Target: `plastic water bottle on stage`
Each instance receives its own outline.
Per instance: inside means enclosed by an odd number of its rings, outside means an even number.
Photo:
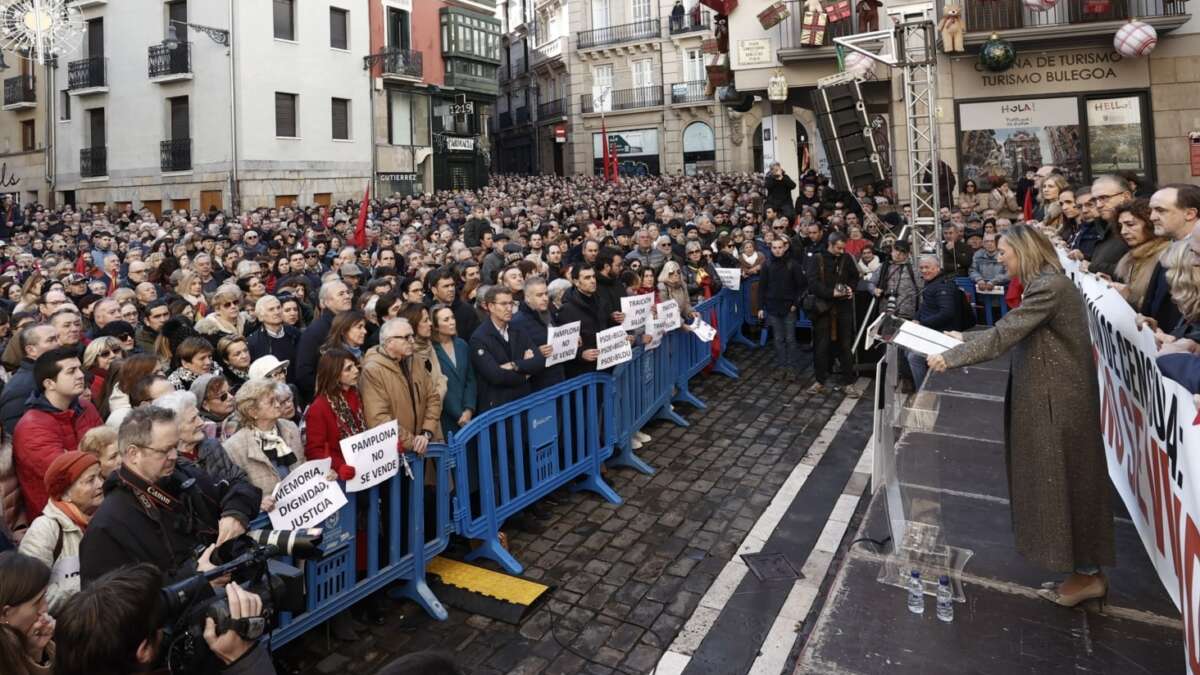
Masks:
[[[911,574],[908,584],[908,607],[909,611],[915,614],[923,614],[925,606],[923,585],[922,584],[919,571],[914,569]]]
[[[937,615],[938,619],[944,622],[952,622],[954,617],[953,598],[953,594],[950,587],[949,577],[946,575],[941,575],[939,579],[939,584],[936,597],[936,601]]]

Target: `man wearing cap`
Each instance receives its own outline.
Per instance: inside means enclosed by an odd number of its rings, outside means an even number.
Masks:
[[[13,460],[24,501],[26,516],[32,519],[40,515],[48,499],[45,489],[44,476],[51,462],[63,452],[77,449],[80,440],[87,431],[104,423],[92,403],[79,399],[84,389],[84,373],[76,351],[58,347],[40,355],[34,365],[35,392],[28,401],[28,409],[15,426],[13,437]]]
[[[250,334],[247,340],[252,359],[256,360],[268,355],[288,364],[295,362],[300,336],[299,330],[284,323],[281,303],[275,296],[265,295],[255,303],[255,313],[260,325],[259,329]],[[288,379],[293,380],[294,370],[289,364],[288,371]]]
[[[906,241],[897,241],[892,244],[890,256],[883,263],[868,282],[868,290],[881,300],[881,308],[890,306],[891,298],[895,299],[895,315],[901,318],[912,319],[916,316],[918,301],[923,284],[913,267],[910,256],[910,244]]]
[[[505,264],[505,247],[510,243],[510,238],[507,232],[503,230],[493,237],[492,251],[485,256],[482,262],[480,272],[484,285],[492,285],[496,283],[498,274]]]
[[[363,273],[360,267],[356,264],[352,262],[346,262],[341,265],[339,269],[339,275],[350,290],[353,295],[357,296],[360,289],[360,284]]]

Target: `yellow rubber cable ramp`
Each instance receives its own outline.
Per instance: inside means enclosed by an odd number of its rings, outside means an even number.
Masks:
[[[466,563],[439,556],[428,562],[427,569],[431,589],[442,602],[462,610],[517,625],[541,602],[546,599],[551,587]]]

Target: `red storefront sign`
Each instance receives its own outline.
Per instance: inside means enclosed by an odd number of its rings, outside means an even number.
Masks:
[[[557,124],[554,129],[554,135],[556,143],[567,143],[567,130],[565,124]]]

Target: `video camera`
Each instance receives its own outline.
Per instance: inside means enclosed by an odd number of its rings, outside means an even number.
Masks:
[[[322,534],[320,529],[296,530],[252,530],[240,537],[227,541],[215,550],[210,558],[215,567],[164,588],[162,594],[168,620],[163,641],[164,664],[173,675],[186,675],[217,672],[219,665],[209,651],[203,636],[206,619],[213,618],[218,636],[231,629],[247,640],[256,640],[277,624],[279,614],[283,612],[299,613],[305,610],[304,573],[298,568],[275,559],[284,556],[300,559],[319,557]],[[210,581],[227,575],[245,590],[260,596],[264,610],[261,617],[232,619],[226,598],[215,595]]]

